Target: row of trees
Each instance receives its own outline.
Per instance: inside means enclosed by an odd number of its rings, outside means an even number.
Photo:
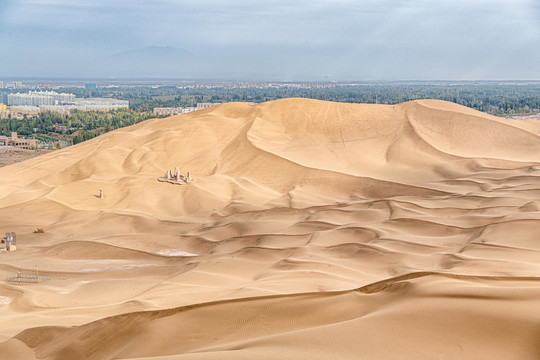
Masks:
[[[456,84],[448,83],[395,83],[334,84],[327,84],[323,86],[310,86],[300,87],[295,84],[270,87],[266,86],[228,86],[188,87],[165,86],[157,87],[127,87],[111,89],[106,88],[89,90],[85,89],[66,89],[80,97],[93,96],[113,97],[130,101],[130,108],[138,112],[149,112],[155,107],[185,107],[194,106],[199,102],[229,102],[233,101],[260,102],[290,97],[302,97],[341,102],[394,104],[416,99],[439,99],[453,102],[493,114],[502,115],[540,111],[540,84],[460,83]]]
[[[142,113],[127,109],[121,109],[107,112],[98,112],[74,111],[69,114],[62,114],[55,112],[45,111],[34,117],[24,117],[21,121],[11,118],[0,120],[0,134],[7,135],[12,131],[16,131],[19,135],[29,137],[31,136],[48,141],[62,140],[69,141],[76,143],[92,138],[106,132],[126,126],[132,125],[155,116],[148,112]]]

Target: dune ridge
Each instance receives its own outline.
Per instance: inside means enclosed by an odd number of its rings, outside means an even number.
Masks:
[[[299,359],[357,358],[402,359],[463,358],[537,359],[540,355],[537,308],[540,304],[540,226],[540,125],[524,120],[505,120],[450,103],[434,100],[420,100],[394,105],[343,104],[306,99],[285,99],[254,105],[232,103],[165,119],[153,119],[103,135],[78,145],[0,168],[0,228],[18,232],[18,251],[0,254],[0,275],[6,279],[17,270],[47,274],[52,280],[35,284],[0,283],[0,358],[41,359]],[[193,175],[193,183],[180,186],[156,181],[164,172],[177,166]],[[37,227],[46,229],[44,234],[32,233]],[[106,198],[97,198],[101,187]]]
[[[328,326],[339,327],[341,323],[349,323],[377,312],[376,302],[383,301],[387,307],[402,306],[393,302],[407,303],[410,296],[425,296],[430,297],[445,296],[444,291],[427,289],[425,284],[416,284],[413,280],[426,277],[443,277],[451,280],[448,286],[457,286],[459,290],[453,289],[452,296],[468,300],[491,300],[501,302],[508,302],[538,301],[540,296],[538,285],[540,278],[525,278],[452,275],[432,272],[419,272],[394,277],[348,291],[278,295],[220,301],[164,310],[123,314],[73,328],[36,328],[24,331],[15,337],[36,351],[38,357],[65,356],[92,357],[129,358],[131,354],[164,356],[179,353],[196,353],[204,350],[209,358],[222,358],[223,354],[218,357],[207,354],[208,350],[220,349],[222,340],[249,343],[269,337],[274,338],[303,331],[308,326],[310,332],[323,333]],[[490,316],[504,322],[498,325],[500,331],[507,325],[524,334],[534,330],[537,317],[524,321],[525,313],[521,314],[521,322],[495,313],[491,309],[478,315],[488,321]],[[476,281],[501,282],[507,286],[494,286],[485,293],[472,289],[468,289],[461,284],[452,281],[458,279],[469,283]],[[521,291],[530,281],[535,292],[534,298],[519,292],[508,294],[508,286],[515,287],[518,283]],[[206,333],[207,341],[201,344],[193,340],[192,328]],[[500,356],[501,348],[497,347],[482,356]],[[381,293],[381,298],[371,298],[364,300],[357,293],[369,295]],[[459,307],[451,302],[449,308],[460,317]],[[259,318],[265,321],[261,324],[249,324],[252,320]],[[216,322],[227,326],[217,329],[210,324]],[[530,346],[527,342],[528,336],[520,340],[521,345]],[[316,307],[310,311],[301,311],[304,306]],[[408,311],[418,311],[412,303]],[[233,356],[243,356],[241,351],[235,351]],[[407,326],[416,327],[412,323],[399,330],[406,331]],[[351,306],[350,302],[358,302],[360,306]],[[332,349],[327,349],[328,355],[332,355]],[[491,329],[491,336],[497,332]],[[370,350],[360,347],[361,351]],[[182,324],[174,327],[173,323]],[[289,355],[284,358],[295,358]],[[73,339],[79,339],[74,344]]]

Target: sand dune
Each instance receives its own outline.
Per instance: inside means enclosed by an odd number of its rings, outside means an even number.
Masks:
[[[233,103],[166,119],[154,119],[106,134],[81,144],[0,168],[0,231],[17,231],[18,251],[0,254],[0,277],[39,271],[51,279],[37,284],[0,283],[0,359],[360,359],[458,359],[539,359],[540,287],[540,125],[527,120],[504,120],[444,101],[422,100],[395,105],[344,104],[302,99],[286,99],[255,105]],[[183,186],[160,182],[156,179],[178,165],[183,173],[190,171],[195,181]],[[98,199],[99,189],[104,189],[105,199]],[[42,227],[46,233],[32,233]]]

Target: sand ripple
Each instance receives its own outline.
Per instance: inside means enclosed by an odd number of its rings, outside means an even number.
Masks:
[[[305,99],[286,99],[253,106],[236,102],[177,117],[150,120],[38,158],[0,168],[0,228],[18,232],[18,251],[0,254],[1,276],[40,271],[52,279],[38,284],[0,283],[1,326],[0,353],[47,359],[255,359],[369,359],[466,359],[539,359],[540,257],[540,125],[519,120],[504,120],[447,102],[422,100],[396,105],[339,104]],[[196,179],[192,184],[179,186],[158,182],[156,178],[177,165]],[[32,233],[37,227],[46,229],[44,234]],[[102,187],[105,199],[96,197]]]

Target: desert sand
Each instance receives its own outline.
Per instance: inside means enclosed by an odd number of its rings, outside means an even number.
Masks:
[[[180,116],[151,120],[99,136],[89,141],[0,169],[0,232],[16,231],[18,251],[0,253],[0,359],[326,359],[540,359],[540,123],[527,119],[501,119],[454,104],[430,99],[394,105],[343,104],[304,99],[286,99],[255,105],[231,103]],[[194,181],[181,186],[157,181],[158,177],[178,165],[183,173],[190,171]],[[31,285],[4,281],[18,272],[33,273],[37,269],[51,279]],[[45,233],[32,233],[42,227]]]

